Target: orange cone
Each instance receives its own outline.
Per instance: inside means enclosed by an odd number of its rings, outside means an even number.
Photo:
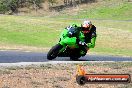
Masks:
[[[86,74],[83,66],[78,65],[77,68],[77,74],[80,75],[85,75]]]

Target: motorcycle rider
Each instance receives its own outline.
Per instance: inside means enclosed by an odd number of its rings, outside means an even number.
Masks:
[[[96,28],[92,23],[91,21],[87,20],[85,20],[81,25],[81,27],[80,27],[85,37],[84,44],[85,42],[87,46],[81,46],[84,48],[82,48],[84,52],[83,53],[84,57],[85,56],[87,52],[90,48],[94,48],[95,46],[96,39],[97,35],[96,32]]]
[[[92,23],[91,21],[87,20],[85,20],[81,25],[75,24],[73,24],[65,28],[65,30],[61,33],[63,34],[63,38],[61,39],[67,38],[65,37],[70,37],[68,38],[72,37],[70,33],[70,31],[69,31],[66,33],[63,32],[67,30],[68,30],[72,27],[76,28],[78,31],[80,35],[76,36],[77,40],[76,38],[76,42],[79,46],[79,48],[81,56],[85,56],[87,52],[90,48],[94,48],[95,47],[96,37],[97,36],[96,33],[96,28]],[[80,39],[80,36],[84,36],[84,39]]]

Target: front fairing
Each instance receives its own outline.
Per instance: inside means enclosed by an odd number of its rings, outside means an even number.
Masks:
[[[68,30],[66,29],[64,29],[60,36],[60,40],[59,43],[64,46],[65,46],[69,45],[67,46],[72,47],[78,48],[78,46],[76,42],[77,37],[78,37],[80,41],[84,41],[84,36],[82,32],[79,32],[78,36],[74,37],[69,37],[67,33],[68,33]]]
[[[76,37],[70,37],[72,38],[67,37],[65,38],[59,42],[61,45],[71,47],[78,48],[78,46],[76,42]]]

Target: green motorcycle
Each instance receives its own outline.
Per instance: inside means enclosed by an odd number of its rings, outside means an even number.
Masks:
[[[66,28],[65,28],[63,32],[61,33],[59,43],[52,47],[49,51],[47,55],[47,59],[50,60],[52,60],[56,58],[57,57],[70,57],[71,60],[76,60],[74,61],[78,60],[82,55],[83,57],[85,52],[85,55],[87,51],[83,51],[86,49],[81,49],[86,47],[83,47],[87,45],[84,43],[84,38],[85,38],[79,27],[74,27],[70,26]]]

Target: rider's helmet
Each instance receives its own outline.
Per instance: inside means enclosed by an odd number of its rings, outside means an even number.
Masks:
[[[89,33],[92,26],[92,22],[88,20],[85,20],[82,25],[83,29],[82,30],[84,34],[87,33]]]

